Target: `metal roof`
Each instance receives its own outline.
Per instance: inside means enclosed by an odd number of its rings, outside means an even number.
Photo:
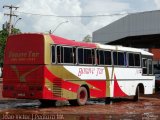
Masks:
[[[137,36],[156,35],[160,35],[160,10],[156,10],[158,11],[150,11],[138,13],[131,14],[124,17],[104,27],[93,32],[93,42],[96,42],[105,44],[131,36]],[[150,40],[152,40],[151,38]],[[160,42],[160,39],[159,40]]]

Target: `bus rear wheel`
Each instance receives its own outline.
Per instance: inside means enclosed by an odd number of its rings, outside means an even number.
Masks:
[[[84,87],[80,87],[77,93],[77,99],[75,100],[69,100],[69,103],[74,106],[76,105],[77,107],[77,105],[80,106],[85,105],[88,99],[88,93],[86,88]]]
[[[136,91],[136,93],[133,99],[135,102],[139,100],[140,91],[139,90],[139,86],[137,86]]]

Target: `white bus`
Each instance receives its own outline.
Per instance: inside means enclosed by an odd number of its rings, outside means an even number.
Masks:
[[[148,94],[153,94],[155,87],[155,77],[153,74],[153,69],[152,60],[153,54],[146,51],[140,49],[118,46],[103,45],[96,43],[91,43],[77,42],[72,40],[68,40],[57,36],[52,35],[38,34],[22,34],[18,35],[14,35],[9,37],[6,44],[3,71],[3,96],[5,97],[25,99],[39,99],[40,101],[45,103],[49,101],[64,100],[69,100],[70,104],[77,105],[84,105],[89,98],[108,98],[117,97],[134,96],[134,100],[138,100],[139,93]]]

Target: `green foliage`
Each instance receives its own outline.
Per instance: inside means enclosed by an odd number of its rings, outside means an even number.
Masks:
[[[88,35],[84,37],[83,42],[91,42],[91,37],[92,36]]]
[[[19,30],[20,29],[15,28],[13,29],[12,30],[12,34],[18,34],[22,32]]]
[[[4,29],[0,31],[0,66],[4,66],[3,65],[4,51],[6,43],[6,40],[8,36],[9,35],[7,30],[5,29]],[[21,33],[19,29],[14,28],[13,30],[12,28],[12,34],[14,34]]]
[[[2,30],[0,32],[0,66],[4,65],[3,64],[4,50],[6,42],[7,36],[8,38],[8,33],[6,29]]]

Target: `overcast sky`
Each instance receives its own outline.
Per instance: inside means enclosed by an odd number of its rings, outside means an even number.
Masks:
[[[34,32],[47,33],[47,31],[51,30],[55,30],[54,33],[56,35],[70,39],[80,41],[87,35],[89,34],[91,35],[93,31],[105,26],[114,21],[122,17],[127,13],[132,13],[144,11],[159,10],[160,8],[160,0],[0,0],[0,28],[7,19],[8,21],[8,17],[3,15],[5,13],[9,13],[9,9],[3,9],[3,5],[11,5],[18,6],[19,8],[15,14],[17,14],[22,18],[21,20],[17,22],[16,27],[20,29],[23,32]],[[58,16],[79,16],[104,15],[119,14],[117,13],[124,14],[124,15],[107,16],[99,17],[55,17]],[[66,21],[70,21],[69,22],[61,24],[56,30],[56,27],[61,23]],[[25,13],[40,14],[40,15],[23,14]],[[15,22],[18,18],[14,18],[12,22],[14,24]],[[42,16],[44,15],[56,15],[54,16]]]

